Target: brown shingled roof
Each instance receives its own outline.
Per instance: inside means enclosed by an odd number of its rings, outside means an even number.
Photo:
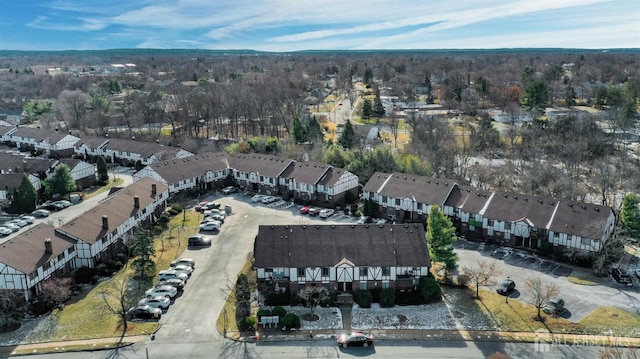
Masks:
[[[455,183],[451,180],[442,179],[399,173],[395,172],[390,177],[386,174],[380,172],[380,178],[375,178],[373,183],[365,185],[365,190],[373,192],[378,192],[379,195],[394,198],[410,198],[420,203],[442,205],[447,198]]]
[[[296,162],[291,166],[290,166],[282,173],[281,177],[289,179],[295,179],[296,182],[308,184],[312,185],[316,184],[331,167],[331,166],[327,164],[309,161],[311,162]]]
[[[261,176],[272,178],[278,177],[284,171],[293,163],[293,160],[281,157],[261,154],[241,154],[229,158],[229,163],[230,167],[240,172],[247,173],[253,172]]]
[[[147,177],[124,188],[116,192],[85,213],[68,222],[57,230],[68,235],[72,238],[76,238],[92,244],[99,240],[108,233],[113,231],[119,226],[154,201],[154,196],[167,190],[168,186],[164,184]],[[108,228],[103,228],[103,216],[107,215]],[[134,207],[134,196],[138,195],[139,201],[139,207]],[[152,184],[156,184],[156,194],[152,194]]]
[[[25,138],[32,138],[40,142],[44,141],[52,144],[56,144],[61,140],[69,134],[67,133],[56,131],[51,131],[43,129],[37,128],[20,126],[11,136],[15,136]]]
[[[455,184],[449,196],[445,202],[444,205],[460,209],[466,213],[479,214],[481,210],[485,207],[487,201],[491,198],[492,192],[486,191],[471,186]]]
[[[157,162],[149,166],[162,178],[170,184],[174,184],[187,178],[193,178],[205,175],[209,171],[217,172],[229,168],[227,160],[228,156],[226,153],[204,153],[179,159]]]
[[[340,261],[345,258],[358,266],[431,266],[423,226],[415,224],[405,225],[320,225],[260,226],[254,247],[255,267],[262,268],[287,267],[324,267],[336,265]]]
[[[531,227],[545,228],[550,223],[557,201],[541,197],[526,195],[518,193],[497,191],[493,194],[484,213],[482,213],[483,217],[502,221],[513,222],[523,220],[529,223]]]
[[[48,224],[41,223],[15,236],[0,245],[0,262],[25,274],[29,274],[51,259],[56,257],[75,244],[75,242],[56,233],[55,228]],[[45,252],[45,239],[50,239],[52,246],[52,253]]]
[[[578,202],[566,201],[561,201],[558,206],[549,229],[557,232],[580,236],[579,237],[600,240],[602,237],[608,221],[613,212],[611,207]]]

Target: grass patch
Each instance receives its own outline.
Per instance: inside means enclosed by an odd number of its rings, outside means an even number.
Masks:
[[[234,299],[235,294],[233,290],[229,295],[222,310],[217,319],[216,324],[217,329],[221,333],[225,333],[225,327],[226,329],[226,333],[238,333],[239,331],[236,320],[236,309]],[[251,261],[248,260],[245,264],[241,271],[238,275],[243,274],[250,276],[252,269],[251,265]]]
[[[636,315],[617,308],[609,307],[599,307],[584,318],[578,322],[586,333],[595,334],[600,334],[612,332],[613,334],[629,336],[640,336],[640,315]]]
[[[567,278],[570,282],[581,285],[585,285],[590,286],[597,285],[606,282],[609,278],[606,276],[596,276],[593,271],[581,268],[576,268],[572,271],[572,275]]]
[[[54,328],[43,341],[53,341],[115,337],[122,335],[122,324],[119,317],[113,314],[107,309],[103,300],[98,294],[102,290],[109,287],[113,283],[133,274],[133,269],[127,266],[112,277],[99,283],[79,299],[65,306],[63,310],[54,310],[49,319],[55,323]],[[167,230],[156,236],[154,244],[156,251],[155,260],[158,271],[169,267],[170,262],[181,255],[188,243],[188,236],[196,231],[201,216],[198,212],[188,211],[183,222],[183,215],[179,214],[170,220]],[[128,322],[127,336],[149,334],[155,331],[160,325],[156,322]],[[150,279],[140,283],[140,291],[144,291],[153,285],[154,280]]]
[[[83,200],[85,200],[98,195],[104,192],[109,190],[114,187],[118,187],[124,183],[124,180],[121,178],[115,178],[114,180],[110,181],[107,185],[99,187],[92,188],[85,190],[83,196]]]

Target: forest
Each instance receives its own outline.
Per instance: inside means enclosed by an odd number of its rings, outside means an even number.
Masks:
[[[265,53],[246,51],[229,52],[198,50],[120,50],[104,51],[38,52],[0,52],[0,112],[22,112],[19,124],[66,131],[79,135],[126,137],[159,142],[193,151],[263,152],[296,158],[327,162],[356,173],[364,184],[374,171],[397,171],[446,178],[486,189],[501,190],[604,204],[619,208],[623,195],[638,191],[638,101],[640,97],[640,50],[593,51],[589,50],[400,51]],[[344,99],[354,106],[348,122],[337,129],[330,116],[334,105]],[[372,145],[360,140],[355,129],[376,125],[393,140],[381,140]],[[417,103],[442,109],[438,114],[418,110]],[[385,100],[393,102],[389,111],[379,110]],[[500,113],[507,121],[497,122],[493,114]],[[398,146],[399,133],[405,137]],[[398,103],[410,104],[401,110]]]

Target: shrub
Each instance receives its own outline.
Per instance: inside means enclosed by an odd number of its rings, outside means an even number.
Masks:
[[[155,232],[159,234],[160,233],[164,230],[163,229],[161,226],[157,225],[155,226],[153,227],[155,228],[153,228]]]
[[[238,328],[242,331],[245,331],[249,330],[254,329],[257,322],[257,318],[248,316],[243,318],[239,324],[240,324],[240,328]]]
[[[167,212],[172,216],[174,216],[178,214],[179,212],[172,208],[169,209],[165,212]]]
[[[356,293],[355,300],[358,305],[362,308],[371,308],[372,298],[371,292],[367,290],[361,289]]]
[[[272,311],[268,309],[262,309],[257,311],[257,317],[259,318],[263,316],[270,316],[272,315]]]
[[[281,317],[285,316],[287,313],[286,309],[285,309],[281,306],[275,306],[271,311],[272,315],[277,315]]]
[[[81,267],[76,271],[75,276],[75,282],[81,284],[86,284],[90,283],[93,277],[97,274],[97,270],[93,268],[85,267]]]
[[[298,315],[291,313],[287,313],[282,319],[281,317],[280,323],[283,328],[291,329],[292,328],[299,328],[300,326],[300,318]]]
[[[177,212],[181,212],[183,211],[183,207],[179,204],[175,203],[171,205],[171,209],[175,210]]]
[[[362,212],[360,210],[356,210],[358,211],[355,211],[355,216],[359,217],[362,216]]]
[[[159,222],[162,226],[166,226],[169,221],[170,221],[169,217],[163,214],[158,220]]]
[[[419,288],[420,286],[420,292],[426,303],[430,303],[440,301],[442,295],[442,291],[439,285],[436,280],[433,276],[430,276],[421,278]]]
[[[382,288],[380,292],[380,303],[381,307],[393,307],[395,304],[395,290],[394,290],[390,288]]]

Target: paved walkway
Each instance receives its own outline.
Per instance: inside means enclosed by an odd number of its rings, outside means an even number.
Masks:
[[[48,353],[74,351],[101,350],[127,346],[147,339],[150,336],[144,335],[137,335],[139,336],[117,337],[82,340],[78,340],[55,342],[48,342],[28,344],[23,344],[12,346],[4,346],[0,347],[0,356],[21,355],[27,354]]]

